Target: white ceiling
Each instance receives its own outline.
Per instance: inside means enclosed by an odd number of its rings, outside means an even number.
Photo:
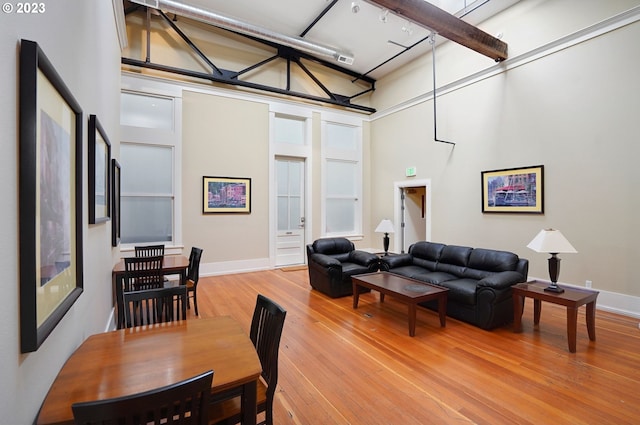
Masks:
[[[377,79],[398,68],[420,55],[429,54],[431,46],[428,41],[424,41],[404,53],[402,52],[427,37],[431,31],[392,14],[387,15],[386,24],[380,18],[382,10],[377,6],[362,0],[354,0],[359,6],[359,13],[352,13],[352,0],[340,0],[305,34],[304,39],[350,53],[354,58],[353,64],[340,66]],[[287,35],[299,37],[332,2],[328,0],[271,0],[267,1],[245,0],[187,0],[180,2]],[[449,12],[482,29],[481,21],[517,2],[519,0],[432,0],[431,3]],[[386,64],[381,65],[399,53],[403,53]],[[470,54],[480,54],[469,50]]]

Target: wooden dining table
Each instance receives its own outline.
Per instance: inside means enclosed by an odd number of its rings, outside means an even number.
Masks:
[[[124,279],[126,271],[125,266],[125,260],[121,259],[118,263],[115,264],[112,270],[112,276],[114,303],[116,307],[116,325],[119,330],[124,326],[123,294]],[[167,255],[163,257],[162,274],[167,275],[180,274],[180,285],[186,285],[186,275],[189,264],[189,259],[183,255]]]
[[[237,321],[228,316],[200,318],[117,330],[93,335],[86,339],[69,358],[60,371],[47,394],[36,421],[39,425],[74,424],[71,405],[76,402],[105,399],[137,393],[169,385],[210,370],[214,371],[212,386],[212,396],[239,391],[242,397],[243,424],[256,425],[256,386],[261,373],[261,365],[253,343]]]

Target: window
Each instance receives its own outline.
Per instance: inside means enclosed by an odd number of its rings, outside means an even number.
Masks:
[[[121,240],[123,244],[130,244],[156,242],[173,242],[173,192],[172,176],[173,148],[169,146],[158,146],[123,142],[120,147],[121,163],[121,213],[122,217]]]
[[[362,234],[362,204],[361,200],[362,188],[362,131],[360,122],[344,122],[344,117],[330,117],[322,122],[323,130],[322,140],[323,162],[324,221],[324,236],[358,236]]]
[[[181,99],[175,88],[167,89],[167,94],[145,93],[124,89],[121,94],[121,139],[119,161],[121,166],[121,241],[123,245],[163,243],[169,246],[181,245],[180,219],[181,215],[180,195],[175,189],[181,187]],[[134,78],[123,79],[123,87],[138,87]],[[163,88],[153,87],[161,92]]]

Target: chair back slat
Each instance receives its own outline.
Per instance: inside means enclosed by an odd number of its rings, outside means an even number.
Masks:
[[[189,259],[189,264],[187,272],[187,279],[192,280],[196,285],[199,279],[199,268],[202,255],[203,251],[202,249],[196,247],[192,247]]]
[[[116,398],[76,403],[71,405],[76,425],[114,424],[175,424],[204,425],[208,424],[208,413],[209,399],[214,372],[212,370],[183,381],[163,387],[141,393]]]
[[[147,257],[164,256],[165,246],[162,244],[158,245],[136,246],[134,247],[135,253],[135,257]]]
[[[187,290],[185,285],[180,285],[175,287],[161,288],[127,292],[123,293],[123,301],[125,321],[125,327],[131,327],[147,325],[156,323],[186,320]]]
[[[286,315],[286,311],[276,303],[263,295],[258,294],[250,331],[250,337],[255,347],[263,368],[262,375],[267,384],[267,397],[272,400],[278,380],[278,360],[279,348],[281,337]]]
[[[164,286],[163,262],[163,256],[156,256],[152,257],[144,257],[124,258],[125,263],[124,286],[123,291],[131,291],[148,289],[161,288]]]

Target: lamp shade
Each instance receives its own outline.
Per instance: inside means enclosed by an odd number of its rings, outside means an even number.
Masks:
[[[542,229],[536,236],[527,246],[529,248],[537,252],[552,253],[577,253],[577,251],[563,235],[559,230],[551,229]]]
[[[394,228],[393,224],[390,220],[386,219],[383,219],[376,228],[375,231],[377,233],[394,233]]]

